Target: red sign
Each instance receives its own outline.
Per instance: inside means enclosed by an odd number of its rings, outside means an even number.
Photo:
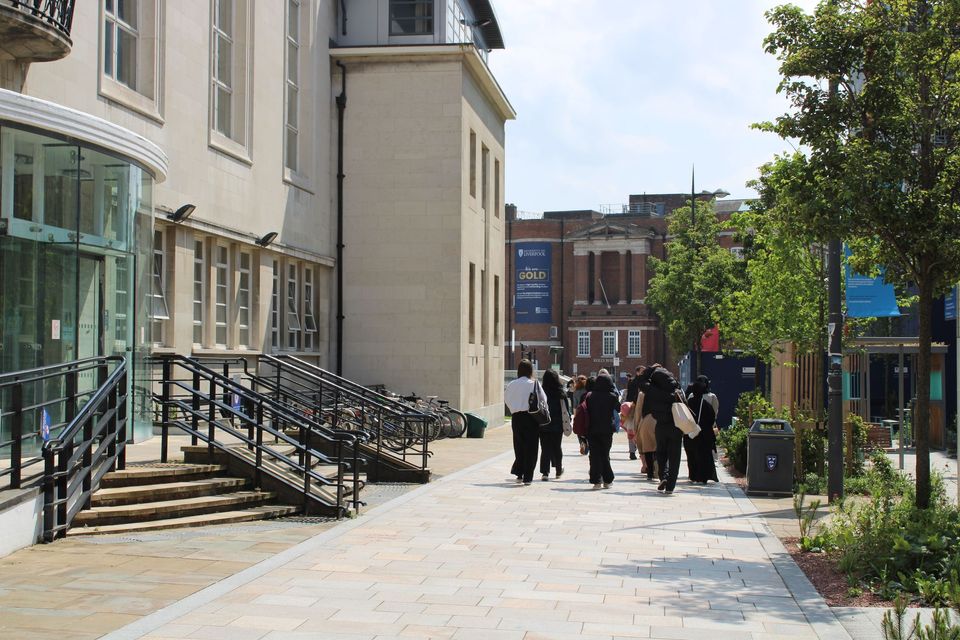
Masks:
[[[704,333],[701,339],[701,351],[707,353],[715,353],[720,352],[720,340],[718,327],[715,326]]]

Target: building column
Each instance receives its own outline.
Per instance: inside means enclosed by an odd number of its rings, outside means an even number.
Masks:
[[[594,258],[594,280],[593,284],[595,293],[593,303],[595,305],[601,305],[604,297],[604,293],[599,284],[601,277],[601,262],[602,252],[598,251],[593,252]]]
[[[632,255],[632,282],[631,303],[638,304],[645,298],[646,290],[646,268],[647,254],[635,252]]]
[[[627,285],[626,250],[619,250],[619,283],[618,304],[627,304],[628,300]]]
[[[579,255],[575,253],[574,258],[574,277],[575,281],[574,300],[574,305],[586,305],[588,301],[589,256],[589,254],[585,254]]]

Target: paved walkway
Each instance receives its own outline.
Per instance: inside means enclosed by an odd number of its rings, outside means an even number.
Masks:
[[[674,497],[663,496],[638,476],[638,463],[626,460],[625,441],[615,444],[614,467],[619,477],[610,490],[592,492],[586,482],[586,460],[575,454],[575,441],[566,440],[567,471],[563,479],[518,486],[507,475],[512,454],[503,454],[400,496],[356,520],[340,524],[106,636],[110,640],[132,639],[245,640],[366,639],[404,637],[469,639],[662,638],[697,639],[818,638],[840,640],[850,638],[766,526],[753,504],[732,485],[696,487],[681,482]]]

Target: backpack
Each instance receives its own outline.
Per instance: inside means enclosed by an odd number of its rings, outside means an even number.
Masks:
[[[587,406],[587,399],[590,395],[588,392],[577,407],[575,411],[573,422],[573,432],[579,436],[586,437],[589,429],[590,418]]]

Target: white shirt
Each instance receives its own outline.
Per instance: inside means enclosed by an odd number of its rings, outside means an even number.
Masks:
[[[530,393],[534,391],[535,383],[533,379],[525,377],[520,377],[509,383],[504,392],[504,401],[511,413],[524,412],[529,411],[529,399]],[[547,400],[541,385],[537,385],[538,396],[543,404],[547,405]]]

